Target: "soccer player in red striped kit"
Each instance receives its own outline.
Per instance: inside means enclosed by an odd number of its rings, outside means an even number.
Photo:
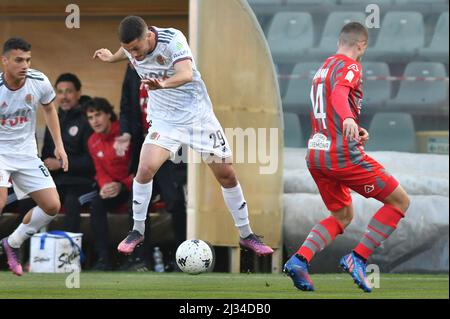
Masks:
[[[353,209],[350,188],[367,198],[372,197],[385,204],[373,216],[361,241],[351,252],[340,260],[340,266],[353,277],[356,284],[365,292],[370,292],[371,288],[366,280],[366,261],[377,247],[395,230],[400,220],[404,217],[409,205],[409,197],[394,177],[387,172],[382,165],[366,154],[363,147],[369,136],[368,132],[359,126],[362,95],[361,65],[360,61],[367,47],[368,39],[367,29],[358,22],[350,22],[342,28],[339,37],[337,53],[326,60],[316,74],[312,82],[311,96],[312,104],[311,120],[312,124],[312,133],[308,143],[308,149],[306,159],[310,172],[317,185],[322,198],[331,215],[314,226],[304,243],[299,249],[286,263],[283,270],[289,275],[298,289],[306,291],[314,291],[314,285],[308,273],[309,264],[314,255],[322,250],[334,240],[338,234],[342,234],[353,218]]]

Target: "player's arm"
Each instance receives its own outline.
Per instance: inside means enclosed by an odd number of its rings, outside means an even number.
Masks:
[[[350,88],[349,86],[337,84],[333,89],[331,98],[334,109],[343,121],[343,133],[345,137],[353,140],[360,141],[359,131],[359,127],[355,120],[353,113],[351,111],[350,106],[348,101],[348,97],[350,92]]]
[[[66,172],[68,171],[68,158],[66,153],[64,147],[61,135],[59,120],[55,106],[53,102],[43,106],[44,112],[44,117],[45,121],[53,140],[55,147],[54,154],[56,158],[62,162],[61,168]]]
[[[164,80],[152,79],[145,79],[141,80],[144,85],[150,90],[162,89],[175,88],[185,84],[192,81],[193,77],[192,61],[190,59],[186,59],[178,62],[175,62],[174,67],[175,72],[173,76]]]
[[[93,58],[99,58],[101,61],[106,62],[113,63],[128,59],[122,47],[120,47],[117,51],[116,53],[112,54],[113,53],[109,50],[105,48],[99,49],[95,51]]]

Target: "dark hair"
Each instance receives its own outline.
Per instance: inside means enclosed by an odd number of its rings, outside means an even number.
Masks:
[[[136,39],[140,39],[147,31],[148,27],[145,21],[141,17],[135,16],[126,16],[121,22],[119,26],[119,38],[122,43],[128,44]]]
[[[339,38],[339,44],[350,46],[354,46],[357,42],[366,41],[368,40],[368,32],[365,26],[358,22],[350,22],[343,26],[340,33]]]
[[[55,87],[61,82],[72,82],[77,91],[80,91],[81,87],[81,83],[78,77],[75,75],[71,73],[63,73],[65,74],[61,74],[57,79],[55,83]]]
[[[109,103],[107,99],[99,97],[95,97],[91,99],[87,99],[82,105],[83,111],[84,109],[85,114],[87,114],[87,112],[100,111],[111,115],[111,121],[114,122],[117,120],[117,116],[114,111],[113,106]]]
[[[3,54],[5,54],[10,51],[16,49],[21,50],[25,52],[29,52],[31,49],[31,44],[21,38],[15,37],[9,39],[4,43],[3,50]]]

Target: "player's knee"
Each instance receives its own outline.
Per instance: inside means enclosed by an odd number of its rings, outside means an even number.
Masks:
[[[394,193],[395,195],[390,197],[387,203],[388,204],[395,207],[400,210],[404,213],[407,211],[410,205],[410,198],[408,194],[402,188],[398,188]]]
[[[349,213],[348,213],[337,216],[334,216],[340,223],[343,227],[344,228],[345,228],[350,225],[353,219],[353,214]]]
[[[59,200],[51,200],[40,206],[41,209],[47,214],[53,216],[57,215],[61,208],[61,204]]]
[[[137,173],[136,178],[137,181],[142,184],[146,184],[150,182],[153,179],[156,172],[152,167],[148,165],[149,166],[140,166]]]
[[[225,188],[230,188],[235,187],[238,183],[236,175],[234,171],[232,170],[224,170],[224,171],[219,174],[218,174],[217,178],[220,184]]]
[[[407,211],[410,205],[410,199],[407,193],[405,192],[400,196],[399,201],[399,207],[398,207],[404,214]]]

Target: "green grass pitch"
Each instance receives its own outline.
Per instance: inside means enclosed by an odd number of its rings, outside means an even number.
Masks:
[[[302,292],[295,289],[290,279],[282,274],[242,274],[210,273],[198,275],[191,275],[180,273],[125,273],[111,272],[107,273],[81,272],[80,277],[80,288],[66,289],[66,274],[34,274],[26,273],[21,277],[17,277],[8,272],[0,272],[0,299],[11,298],[30,298],[34,299],[45,298],[86,298],[90,299],[101,298],[110,298],[114,299],[123,298],[178,299],[209,299],[213,298],[234,299],[251,299],[255,298],[260,299],[312,299],[354,299],[429,298],[449,298],[449,275],[411,274],[381,274],[380,287],[369,294],[363,292],[357,288],[348,274],[322,274],[312,275],[316,290],[315,292]]]

